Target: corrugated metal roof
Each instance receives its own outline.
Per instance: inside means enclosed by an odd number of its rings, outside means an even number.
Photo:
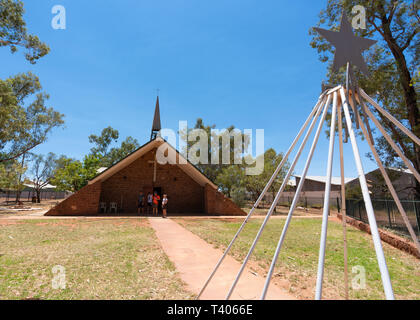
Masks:
[[[324,183],[326,183],[327,177],[325,176],[306,176],[306,180],[310,180],[319,182]],[[341,185],[341,177],[332,177],[331,180],[331,184],[336,185]],[[345,183],[347,183],[355,179],[356,178],[350,178],[346,177],[348,178],[344,178]],[[299,175],[294,175],[294,177],[301,178],[301,176]]]
[[[48,184],[43,187],[41,188],[44,189],[55,189],[56,187],[56,186],[49,184]],[[35,188],[35,185],[33,184],[25,183],[22,185],[26,185],[24,186],[31,188]]]

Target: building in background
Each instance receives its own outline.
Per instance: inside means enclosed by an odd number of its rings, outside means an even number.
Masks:
[[[410,170],[405,169],[385,168],[397,193],[399,198],[402,200],[415,200],[415,191],[416,181],[414,176]],[[370,172],[365,174],[370,194],[372,198],[381,199],[390,198],[391,196],[389,192],[385,181],[379,169],[379,168]],[[359,180],[356,178],[346,184],[346,190],[360,188]]]
[[[161,128],[160,122],[159,99],[157,99],[150,141],[114,165],[108,168],[100,168],[96,177],[89,181],[87,185],[46,213],[49,216],[67,215],[71,216],[82,215],[95,215],[100,213],[125,214],[137,214],[139,194],[157,193],[161,199],[163,194],[167,194],[169,200],[168,209],[168,214],[242,215],[246,215],[235,203],[218,191],[218,187],[191,163],[184,158],[168,143],[158,135]],[[161,164],[157,161],[156,153],[158,148],[176,156],[171,163]]]

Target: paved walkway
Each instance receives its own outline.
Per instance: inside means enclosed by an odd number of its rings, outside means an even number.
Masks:
[[[184,228],[171,219],[153,218],[149,218],[150,224],[154,229],[163,249],[169,258],[174,264],[182,280],[187,284],[190,291],[196,294],[198,294],[217,262],[224,253],[220,250],[216,249],[199,237]],[[227,293],[241,265],[238,261],[229,256],[227,256],[202,296],[201,299],[206,300],[221,300],[225,299]],[[241,277],[231,299],[236,300],[252,300],[259,299],[264,283],[265,279],[252,273],[247,267]],[[276,300],[289,300],[294,298],[272,283],[267,295],[267,299]]]
[[[45,211],[26,214],[0,214],[0,219],[23,220],[51,219],[99,219],[130,219],[149,218],[151,217],[132,215],[110,215],[78,216],[43,216],[48,210]],[[183,215],[177,216],[171,215],[170,218],[177,219],[175,218],[186,219],[192,219],[209,220],[207,219],[239,220],[243,221],[245,218],[245,216],[205,216],[195,215],[197,216]],[[305,219],[322,218],[322,215],[308,215],[304,216],[293,216],[293,219]],[[288,217],[286,215],[282,216],[273,216],[269,219],[285,219]],[[262,219],[266,217],[260,215],[251,217],[251,219]]]

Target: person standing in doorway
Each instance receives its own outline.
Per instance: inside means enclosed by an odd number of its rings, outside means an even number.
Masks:
[[[149,214],[152,208],[153,197],[151,193],[149,192],[147,196],[147,213]]]
[[[138,215],[143,214],[144,214],[144,207],[145,201],[143,192],[140,191],[138,198]]]
[[[163,218],[166,218],[167,214],[167,209],[168,199],[166,194],[164,194],[162,200],[162,208]]]
[[[153,215],[158,215],[158,207],[160,199],[160,197],[155,190],[153,197],[153,204],[152,202],[153,210]]]

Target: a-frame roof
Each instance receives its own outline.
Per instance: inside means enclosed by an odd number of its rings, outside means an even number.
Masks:
[[[156,131],[160,131],[161,129],[160,111],[159,101],[159,97],[158,95],[156,102],[154,117],[152,127],[152,132]]]
[[[163,144],[167,145],[168,149],[172,149],[182,161],[178,161],[176,165],[180,167],[183,171],[201,186],[208,184],[217,190],[217,186],[190,162],[183,157],[177,150],[166,141],[159,137],[145,144],[129,155],[106,170],[98,174],[96,177],[89,181],[89,185],[95,183],[99,181],[103,182],[141,157],[147,153]]]

